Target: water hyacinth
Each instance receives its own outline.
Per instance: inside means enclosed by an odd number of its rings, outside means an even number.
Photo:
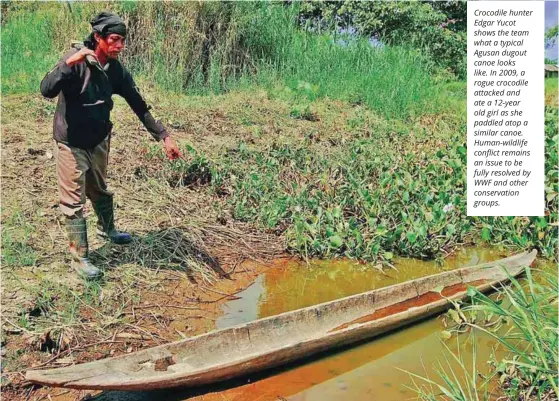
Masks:
[[[351,128],[343,145],[328,138],[331,145],[326,151],[314,147],[310,138],[299,144],[284,144],[275,141],[264,150],[252,150],[244,144],[239,145],[240,152],[231,152],[216,166],[224,180],[218,184],[232,187],[228,200],[237,219],[255,222],[267,228],[280,228],[286,234],[289,250],[303,257],[321,257],[344,256],[374,261],[381,260],[386,252],[412,257],[435,258],[450,252],[459,245],[469,241],[503,245],[519,249],[536,248],[545,257],[556,257],[557,229],[557,108],[547,107],[546,112],[546,217],[468,217],[466,210],[466,148],[463,144],[465,125],[459,122],[448,131],[437,133],[446,141],[424,134],[409,134],[413,125],[403,128],[401,133],[389,136],[369,129],[366,138],[359,130],[351,136]],[[354,127],[353,119],[348,119],[348,126]],[[236,180],[227,179],[229,175],[237,176]],[[360,126],[367,127],[366,119]]]

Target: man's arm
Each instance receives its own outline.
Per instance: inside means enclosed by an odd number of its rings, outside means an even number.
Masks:
[[[150,108],[145,101],[139,92],[135,83],[130,73],[123,67],[123,76],[119,90],[119,94],[124,98],[145,127],[156,140],[162,140],[169,136],[169,134],[161,122],[155,120],[150,112],[149,113]]]
[[[72,66],[68,65],[66,60],[77,51],[73,50],[66,54],[55,66],[51,71],[47,73],[41,82],[40,89],[42,95],[48,98],[52,98],[56,97],[73,76],[74,72]]]

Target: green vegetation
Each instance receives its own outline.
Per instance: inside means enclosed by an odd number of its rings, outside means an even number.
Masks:
[[[553,45],[557,42],[559,27],[559,25],[556,25],[546,30],[545,35],[545,41],[547,46]]]
[[[134,72],[157,84],[163,89],[191,93],[221,93],[235,88],[259,85],[271,89],[279,85],[296,92],[300,81],[307,82],[318,89],[307,94],[312,98],[327,97],[365,104],[385,116],[403,118],[440,110],[445,106],[440,87],[430,78],[431,64],[416,50],[393,47],[382,49],[371,47],[366,39],[354,38],[345,45],[338,44],[335,37],[328,34],[319,35],[297,28],[298,9],[295,4],[289,7],[262,2],[218,3],[114,3],[111,8],[129,21],[131,32],[124,62]],[[37,92],[41,78],[69,46],[70,40],[83,38],[87,33],[87,20],[100,9],[95,3],[74,3],[70,8],[62,4],[17,3],[9,7],[3,29],[3,55],[2,72],[4,93]]]
[[[531,268],[527,268],[526,280],[522,282],[512,277],[510,286],[504,286],[498,290],[497,297],[488,297],[473,288],[468,289],[472,304],[467,306],[455,305],[454,315],[459,324],[456,330],[460,331],[465,327],[471,329],[474,335],[490,336],[504,349],[505,357],[499,360],[493,355],[491,362],[492,372],[480,380],[476,371],[476,365],[479,361],[474,349],[472,368],[467,367],[460,354],[454,354],[447,349],[447,358],[453,359],[458,368],[454,368],[448,363],[444,368],[441,363],[437,378],[428,378],[412,375],[420,380],[415,389],[422,400],[490,401],[491,390],[498,382],[507,400],[539,400],[559,398],[558,377],[559,360],[557,349],[559,344],[557,311],[557,303],[559,291],[556,274],[538,271],[538,279],[534,279]]]
[[[50,35],[51,29],[51,21],[43,14],[27,14],[21,13],[10,18],[10,23],[2,23],[2,93],[38,92],[40,80],[53,66],[57,60],[57,55],[51,51],[49,55],[45,50],[53,48],[53,40]]]
[[[28,244],[33,226],[26,221],[20,212],[14,212],[9,218],[3,219],[2,230],[2,262],[3,266],[33,266],[37,260],[37,256],[34,250]]]
[[[390,45],[404,45],[419,49],[439,68],[447,70],[464,80],[466,76],[466,23],[467,9],[465,1],[432,1],[398,2],[344,0],[335,2],[311,1],[303,2],[301,15],[307,18],[307,22],[320,28],[326,26],[331,29],[355,30],[359,33],[376,39]]]
[[[559,97],[558,78],[545,78],[545,105],[550,106],[558,107]]]
[[[285,231],[290,249],[305,257],[329,257],[340,255],[368,260],[389,259],[393,253],[424,258],[434,258],[468,240],[480,241],[523,249],[538,248],[544,256],[554,258],[557,245],[557,155],[558,149],[557,108],[547,107],[546,115],[546,217],[495,217],[471,218],[466,216],[466,155],[464,126],[456,122],[454,116],[440,123],[436,132],[421,126],[391,124],[393,131],[381,124],[374,124],[370,113],[359,112],[346,123],[359,133],[345,138],[329,138],[321,141],[320,135],[311,130],[298,145],[283,143],[272,139],[265,148],[252,148],[244,142],[214,162],[204,161],[207,170],[211,170],[211,183],[216,194],[225,198],[232,208],[236,219],[257,223],[264,228]],[[195,166],[182,162],[172,166],[187,176]],[[202,156],[197,154],[191,163],[199,164]]]

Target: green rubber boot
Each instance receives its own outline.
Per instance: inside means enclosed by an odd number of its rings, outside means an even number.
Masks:
[[[103,238],[108,239],[112,242],[118,244],[129,244],[132,240],[132,236],[128,233],[117,231],[114,225],[114,210],[112,197],[106,197],[92,203],[98,218],[97,229],[97,234]]]
[[[103,273],[88,259],[88,246],[86,222],[85,218],[77,218],[71,219],[67,218],[67,229],[70,245],[70,252],[74,260],[72,264],[73,268],[77,271],[80,276],[86,279],[98,279]]]

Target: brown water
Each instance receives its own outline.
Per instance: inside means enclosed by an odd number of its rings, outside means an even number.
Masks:
[[[274,268],[258,278],[253,285],[237,295],[241,298],[227,303],[224,307],[225,314],[217,320],[217,328],[223,328],[336,299],[384,287],[433,274],[495,260],[508,256],[495,250],[483,249],[465,250],[445,260],[442,266],[433,261],[424,261],[400,258],[395,260],[394,265],[397,270],[389,270],[384,274],[369,265],[346,260],[324,261],[315,261],[308,265],[287,260],[275,264]]]
[[[130,401],[134,400],[261,401],[275,401],[287,399],[295,401],[364,400],[400,401],[414,398],[415,393],[403,386],[410,383],[409,375],[399,369],[410,371],[423,375],[433,375],[433,366],[443,355],[440,333],[445,328],[440,318],[433,318],[362,344],[320,356],[246,378],[213,386],[191,390],[133,393],[110,392],[94,398],[101,400]],[[241,297],[224,305],[224,315],[216,322],[219,329],[296,309],[449,270],[495,260],[509,256],[496,250],[479,248],[460,251],[457,255],[446,259],[443,265],[411,259],[398,259],[393,263],[397,269],[383,274],[370,266],[348,261],[313,262],[309,265],[284,260],[261,276],[243,292],[236,294]],[[478,337],[476,341],[478,356],[482,366],[488,360],[494,344],[489,338]],[[467,361],[471,358],[472,342],[462,341]],[[446,340],[448,347],[456,350],[456,339]]]

